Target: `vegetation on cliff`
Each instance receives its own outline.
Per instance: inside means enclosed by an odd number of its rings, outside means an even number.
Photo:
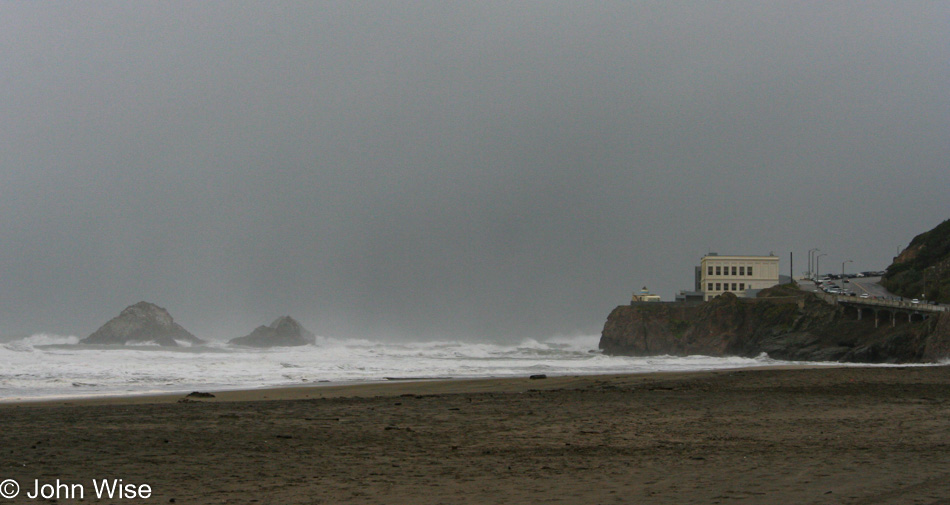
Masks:
[[[892,293],[908,298],[922,298],[950,304],[950,220],[946,220],[933,229],[915,237],[908,246],[895,258],[893,263],[888,267],[886,275],[881,279],[881,284]]]

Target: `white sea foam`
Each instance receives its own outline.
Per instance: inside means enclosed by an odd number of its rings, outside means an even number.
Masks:
[[[764,355],[756,358],[715,358],[703,356],[642,358],[607,356],[596,351],[599,336],[557,337],[546,340],[527,339],[513,345],[446,341],[391,343],[319,337],[316,345],[290,348],[256,349],[230,347],[221,343],[198,346],[171,348],[155,346],[77,346],[75,336],[35,335],[28,338],[0,345],[0,359],[5,364],[0,373],[0,401],[23,399],[122,395],[178,391],[238,389],[326,382],[378,381],[401,377],[453,377],[458,378],[523,376],[539,373],[559,375],[702,370],[783,364]]]

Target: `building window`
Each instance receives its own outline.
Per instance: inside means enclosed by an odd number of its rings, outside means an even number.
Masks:
[[[707,275],[713,275],[713,266],[708,266],[708,271]]]
[[[739,283],[739,289],[740,291],[744,291],[745,289],[745,284],[743,283]]]
[[[735,276],[736,274],[737,276],[737,268],[736,266],[732,266],[731,269],[731,275]]]
[[[712,291],[713,289],[713,283],[708,283],[708,286],[707,291]]]
[[[753,271],[752,266],[750,266],[747,268],[747,272],[749,276],[751,276],[753,275]]]
[[[721,268],[720,266],[716,266],[716,275],[721,275]]]
[[[740,266],[739,269],[739,274],[740,276],[744,276],[745,274],[745,268],[744,266]]]
[[[736,283],[732,283],[732,290],[735,291],[736,291],[737,287]]]
[[[721,283],[716,283],[716,289],[714,290],[719,291],[721,290]]]

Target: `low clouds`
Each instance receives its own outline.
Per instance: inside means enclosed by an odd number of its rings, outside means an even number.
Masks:
[[[598,331],[608,311],[644,284],[666,298],[691,285],[693,266],[705,252],[766,254],[775,250],[786,273],[791,251],[801,272],[807,249],[821,247],[831,263],[853,258],[857,269],[883,269],[898,246],[946,218],[950,63],[949,10],[940,4],[857,4],[809,5],[617,3],[240,3],[76,4],[4,4],[0,29],[0,260],[0,334],[48,332],[87,334],[127,305],[145,299],[166,307],[186,327],[203,338],[230,338],[285,313],[319,334],[352,337],[510,339]]]

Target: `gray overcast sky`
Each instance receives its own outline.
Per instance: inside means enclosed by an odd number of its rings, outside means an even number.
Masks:
[[[599,332],[608,312],[644,284],[667,299],[693,283],[693,268],[705,252],[780,255],[783,274],[793,251],[796,275],[805,269],[807,249],[821,247],[831,271],[853,258],[849,269],[882,269],[901,245],[950,216],[950,2],[677,2],[665,1],[477,2],[422,1],[370,2],[4,2],[0,12],[0,335],[45,332],[86,336],[126,306],[144,299],[168,308],[177,321],[202,338],[232,338],[288,313],[322,336],[381,338],[507,339]]]

